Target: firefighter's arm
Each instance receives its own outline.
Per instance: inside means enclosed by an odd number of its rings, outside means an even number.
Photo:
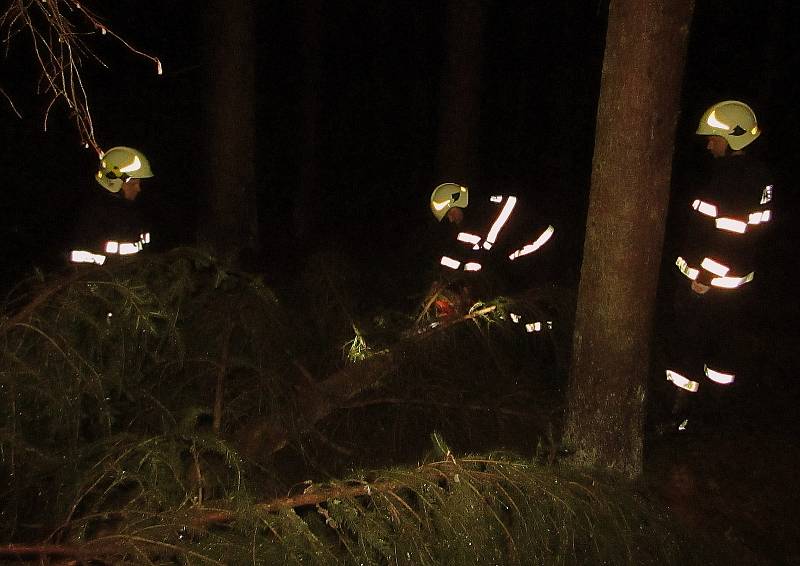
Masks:
[[[550,224],[545,228],[534,238],[512,251],[508,256],[509,260],[513,261],[519,258],[533,253],[537,251],[550,241],[555,232],[555,228]]]

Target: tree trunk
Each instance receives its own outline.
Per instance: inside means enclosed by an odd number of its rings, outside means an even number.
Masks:
[[[482,61],[483,10],[480,0],[449,0],[447,8],[446,55],[440,88],[441,101],[437,147],[437,172],[439,181],[451,181],[469,185],[476,181],[477,170],[476,162],[480,99],[480,84]]]
[[[254,251],[258,248],[258,227],[256,183],[255,116],[255,11],[251,0],[213,1],[207,13],[206,28],[211,47],[208,104],[208,155],[207,170],[209,182],[206,210],[202,214],[200,240],[210,245],[218,255],[237,262],[243,250]]]
[[[609,468],[631,478],[641,475],[645,399],[653,316],[669,191],[672,159],[687,41],[695,0],[630,0],[611,1],[601,84],[586,235],[578,296],[564,438],[565,447],[574,451],[575,465]]]

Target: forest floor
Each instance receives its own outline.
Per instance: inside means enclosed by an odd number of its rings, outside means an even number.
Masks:
[[[689,529],[707,536],[712,544],[733,552],[737,561],[734,565],[800,565],[800,492],[795,485],[800,464],[798,445],[800,426],[796,421],[795,400],[787,396],[769,400],[754,398],[748,404],[749,410],[740,409],[694,430],[689,425],[685,433],[669,434],[651,439],[649,454],[646,458],[646,476],[653,489],[670,509]]]

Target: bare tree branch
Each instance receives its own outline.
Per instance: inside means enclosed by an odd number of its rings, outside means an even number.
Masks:
[[[59,100],[66,104],[71,118],[75,121],[82,143],[87,147],[91,147],[101,156],[102,151],[96,139],[89,100],[82,73],[85,58],[92,59],[103,67],[108,67],[85,42],[84,37],[98,34],[111,36],[134,54],[151,60],[156,64],[157,74],[163,74],[160,60],[135,48],[127,41],[115,33],[95,14],[76,0],[51,0],[47,2],[36,0],[12,0],[0,19],[0,30],[7,55],[11,41],[26,33],[30,37],[34,58],[41,75],[37,92],[44,92],[51,97],[45,112],[44,127],[46,131],[50,111]],[[16,114],[20,115],[7,93],[0,88],[0,92],[7,98]]]

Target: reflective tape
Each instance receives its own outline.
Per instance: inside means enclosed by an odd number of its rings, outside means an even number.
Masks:
[[[708,367],[707,365],[704,365],[704,372],[707,377],[711,380],[717,383],[725,385],[729,384],[733,382],[735,378],[735,374],[731,374],[718,371]]]
[[[744,276],[728,276],[729,268],[721,263],[706,257],[701,264],[704,269],[718,277],[711,278],[710,285],[719,288],[737,288],[753,280],[755,272],[751,272]],[[699,270],[689,266],[685,259],[679,256],[676,260],[676,265],[683,274],[691,280],[695,281],[699,275]]]
[[[728,131],[733,128],[727,124],[720,121],[716,116],[716,110],[713,110],[709,115],[707,119],[706,118],[706,123],[713,128],[717,128]]]
[[[140,240],[136,242],[129,242],[107,241],[104,247],[107,254],[129,255],[137,253],[142,250],[144,245],[150,241],[150,237],[149,233],[140,235]]]
[[[450,199],[447,199],[443,201],[432,201],[432,206],[436,211],[440,211],[447,207],[450,203]]]
[[[95,254],[85,250],[72,250],[70,254],[70,261],[74,263],[93,263],[99,265],[103,265],[106,259],[106,256],[99,254]]]
[[[543,246],[552,236],[554,232],[554,227],[550,224],[534,242],[526,245],[509,255],[509,259],[513,261],[517,258],[534,252]]]
[[[712,279],[710,283],[713,286],[721,288],[737,288],[753,280],[754,276],[754,272],[751,272],[745,276],[741,277],[728,276],[726,277],[717,277]]]
[[[475,245],[479,244],[481,240],[480,236],[473,234],[464,232],[460,232],[457,236],[457,240],[463,242]]]
[[[702,260],[701,265],[702,268],[719,277],[725,277],[731,269],[729,267],[714,260],[707,257]]]
[[[740,220],[727,217],[723,217],[715,219],[715,225],[717,229],[729,231],[737,233],[745,233],[748,225],[757,225],[770,220],[771,213],[768,209],[763,211],[757,211],[749,214],[747,222]]]
[[[103,247],[106,254],[125,255],[131,255],[143,250],[145,244],[149,244],[151,240],[151,236],[149,232],[144,232],[139,234],[139,240],[135,242],[121,242],[114,240],[106,241]],[[105,262],[106,256],[102,254],[97,254],[84,250],[74,250],[70,252],[70,261],[76,263],[95,263],[101,265]]]
[[[772,199],[773,185],[767,185],[762,192],[762,196],[759,204],[765,204],[771,201]]]
[[[692,205],[692,209],[693,208],[702,214],[712,217],[717,217],[717,207],[714,205],[706,202],[696,198]]]
[[[692,204],[692,208],[705,215],[715,219],[715,225],[717,229],[739,233],[745,233],[748,224],[753,225],[769,221],[770,217],[770,210],[752,212],[748,216],[748,221],[727,217],[718,217],[718,211],[717,206],[699,199],[695,199]],[[761,199],[760,204],[766,204],[772,200],[772,186],[770,185],[764,189]]]
[[[483,245],[484,248],[488,250],[495,242],[500,231],[507,221],[515,206],[517,200],[515,196],[510,196],[506,202],[497,218],[493,224],[489,232]]]
[[[715,225],[717,229],[739,233],[744,233],[747,228],[747,223],[742,221],[727,217],[721,217],[715,219]]]
[[[139,156],[134,155],[133,161],[129,164],[120,168],[120,172],[124,173],[128,173],[133,172],[139,170],[142,166]]]
[[[139,241],[135,243],[120,243],[119,248],[118,255],[129,255],[137,253],[142,250],[142,245]]]
[[[687,391],[694,393],[699,389],[699,383],[688,379],[680,374],[671,370],[666,370],[666,376],[667,380],[672,382],[676,386]]]
[[[480,264],[476,262],[467,262],[464,266],[464,270],[474,272],[478,271],[482,268],[481,264]]]
[[[546,321],[544,322],[538,321],[531,323],[527,323],[524,325],[527,332],[529,333],[536,332],[540,332],[545,329],[552,329],[553,325],[552,321]],[[518,323],[522,320],[522,316],[518,315],[514,313],[509,313],[511,319],[514,323]]]
[[[683,258],[679,256],[676,260],[676,264],[680,271],[687,277],[692,280],[696,280],[699,275],[699,271],[695,268],[688,266],[688,263]]]
[[[446,256],[443,256],[440,261],[440,264],[444,266],[455,270],[459,268],[461,264],[459,261],[453,259]]]
[[[135,254],[142,250],[142,245],[141,241],[133,243],[127,242],[107,241],[105,247],[105,251],[110,254],[127,255]]]

